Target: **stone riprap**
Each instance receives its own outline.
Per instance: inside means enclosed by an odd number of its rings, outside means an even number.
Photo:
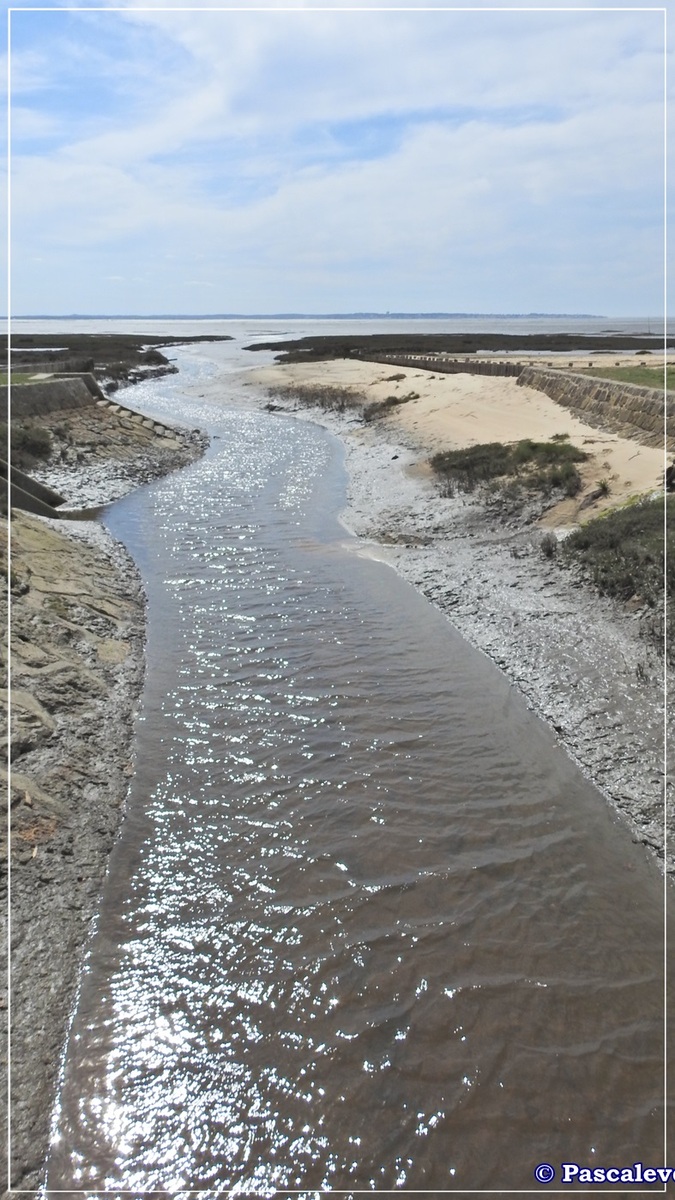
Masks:
[[[666,394],[661,390],[550,367],[546,368],[501,360],[489,361],[408,354],[394,355],[383,354],[377,355],[356,351],[353,357],[394,366],[413,367],[438,373],[515,377],[519,385],[532,387],[543,392],[558,403],[585,418],[587,422],[613,432],[633,437],[646,445],[664,445],[664,420],[665,424],[665,445],[668,450],[675,450],[675,397],[672,392]]]
[[[95,401],[83,384],[90,401],[80,407],[46,412],[40,416],[40,424],[50,432],[53,450],[47,463],[29,468],[30,476],[60,493],[66,500],[65,508],[54,513],[55,518],[62,518],[68,510],[86,508],[118,498],[140,483],[147,482],[191,461],[202,454],[209,440],[201,432],[156,421],[111,400]]]
[[[664,394],[662,390],[596,377],[590,377],[579,373],[525,366],[518,376],[518,385],[533,387],[543,392],[558,403],[595,424],[600,423],[612,432],[623,434],[630,433],[646,445],[664,445],[664,420],[668,450],[675,449],[675,397],[672,392]]]
[[[77,374],[61,373],[48,379],[12,385],[11,392],[7,385],[0,386],[0,419],[6,421],[11,412],[12,420],[42,416],[49,413],[85,407],[96,402],[106,402],[108,398],[92,371]]]

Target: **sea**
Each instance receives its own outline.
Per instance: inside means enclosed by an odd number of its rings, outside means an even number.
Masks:
[[[424,314],[397,317],[379,314],[367,317],[355,315],[335,316],[194,317],[184,316],[69,317],[11,318],[12,333],[126,333],[153,336],[177,336],[228,335],[245,344],[266,340],[294,338],[320,334],[327,335],[379,334],[408,332],[420,334],[489,333],[512,334],[567,333],[585,336],[612,333],[661,337],[675,335],[675,319],[652,316],[624,317],[531,314],[527,315],[465,315],[431,316]]]

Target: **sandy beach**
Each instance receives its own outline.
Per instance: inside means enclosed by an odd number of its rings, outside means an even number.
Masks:
[[[599,596],[570,571],[546,559],[539,546],[547,528],[563,532],[628,497],[658,489],[663,473],[663,452],[587,425],[544,395],[507,378],[441,374],[371,363],[338,360],[262,368],[246,374],[249,384],[262,391],[295,384],[345,386],[365,394],[370,402],[414,392],[419,396],[391,409],[387,416],[365,425],[356,413],[335,414],[299,407],[290,399],[273,401],[300,418],[318,421],[340,437],[345,447],[350,488],[343,523],[361,539],[361,551],[385,560],[440,608],[469,642],[491,658],[536,713],[553,727],[561,744],[605,796],[632,834],[664,863],[664,667],[654,647],[640,635],[641,614]],[[584,485],[580,495],[557,504],[539,522],[514,519],[470,496],[442,497],[427,462],[431,452],[484,442],[547,438],[564,432],[591,456],[580,468]],[[610,483],[610,494],[582,508],[584,498],[603,478]],[[672,852],[666,862],[669,873],[675,868]]]
[[[592,486],[604,478],[610,483],[610,493],[591,508],[579,511],[585,494],[556,506],[545,516],[545,526],[566,526],[575,524],[629,498],[659,487],[663,474],[663,451],[593,428],[535,388],[519,386],[515,379],[465,374],[433,374],[427,371],[346,360],[279,367],[256,372],[256,380],[269,387],[280,382],[347,386],[366,393],[370,403],[415,392],[419,396],[393,409],[386,428],[428,455],[440,450],[464,447],[491,441],[510,442],[525,438],[544,440],[562,432],[590,455],[580,469],[584,485]]]

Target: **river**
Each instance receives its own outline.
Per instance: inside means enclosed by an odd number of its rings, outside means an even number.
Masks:
[[[664,1162],[664,890],[653,864],[497,669],[466,645],[443,616],[384,564],[368,559],[339,522],[346,482],[340,443],[312,423],[260,411],[248,401],[240,376],[224,374],[220,402],[200,400],[200,381],[243,361],[227,344],[210,352],[196,346],[181,357],[181,376],[140,387],[128,402],[209,429],[214,441],[205,459],[110,506],[104,522],[133,552],[149,595],[147,681],[136,734],[136,769],[70,1034],[48,1172],[49,1191],[249,1193],[385,1190],[536,1190],[533,1170],[540,1162],[597,1165]]]

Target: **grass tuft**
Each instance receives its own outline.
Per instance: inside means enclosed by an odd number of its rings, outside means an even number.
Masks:
[[[551,559],[557,557],[559,543],[555,534],[549,531],[543,535],[540,544],[540,549],[545,558]]]
[[[363,411],[363,420],[368,423],[375,419],[386,416],[389,411],[393,408],[404,404],[419,397],[418,393],[413,391],[403,396],[399,396],[391,395],[383,400],[374,402],[366,406]]]

